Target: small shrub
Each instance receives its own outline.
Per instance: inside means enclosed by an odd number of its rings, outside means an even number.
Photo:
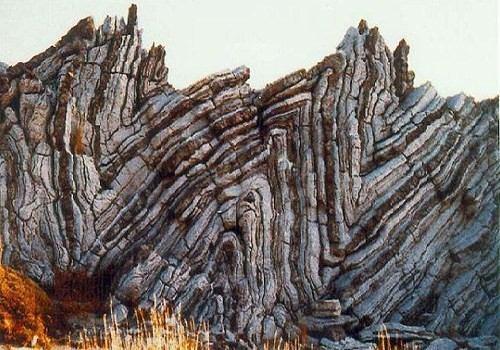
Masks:
[[[37,338],[37,343],[43,346],[47,346],[50,342],[47,333],[47,328],[54,324],[53,320],[51,316],[53,312],[53,304],[47,295],[41,288],[28,278],[10,268],[4,266],[0,266],[0,342],[18,345],[27,345]]]

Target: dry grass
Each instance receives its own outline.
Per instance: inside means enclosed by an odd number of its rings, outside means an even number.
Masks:
[[[378,333],[378,339],[377,350],[421,350],[419,345],[412,343],[406,343],[400,340],[396,339],[391,339],[386,327],[383,325],[381,330]]]
[[[47,295],[41,288],[28,278],[10,268],[4,266],[0,266],[0,342],[19,345],[29,345],[36,338],[41,346],[48,346],[50,342],[47,332],[47,328],[55,323],[51,316],[53,313],[53,303]]]
[[[95,329],[78,333],[77,347],[82,350],[101,349],[124,350],[150,350],[159,349],[182,350],[207,350],[214,349],[214,341],[210,336],[207,324],[197,325],[193,322],[187,322],[177,315],[167,311],[159,311],[155,308],[149,312],[135,311],[134,328],[127,325],[121,328],[113,317],[109,321],[105,315],[103,319],[104,329],[99,332]],[[385,325],[378,334],[377,350],[420,350],[419,345],[412,343],[405,343],[396,339],[391,339]],[[264,344],[263,350],[299,350],[314,349],[312,345],[307,345],[302,335],[293,341],[285,341],[279,337],[272,341]],[[215,348],[223,348],[220,343]]]
[[[209,333],[206,325],[197,325],[193,322],[187,322],[169,311],[157,311],[156,307],[149,312],[136,310],[133,325],[126,325],[123,327],[119,326],[115,318],[108,319],[106,315],[103,316],[103,329],[84,330],[78,334],[76,343],[70,344],[80,349],[88,350],[95,349],[134,350],[171,349],[186,350],[201,350],[208,349]]]
[[[271,342],[264,344],[263,350],[299,350],[314,349],[314,347],[300,342],[302,341],[298,338],[292,341],[285,341],[281,338],[276,338]]]
[[[100,330],[95,329],[82,331],[77,336],[76,342],[68,339],[69,345],[83,350],[100,349],[125,350],[154,350],[158,349],[181,350],[208,350],[216,348],[224,348],[210,337],[209,328],[205,323],[198,325],[191,321],[187,322],[177,315],[167,310],[161,311],[154,307],[150,312],[136,311],[134,318],[133,325],[118,325],[115,318],[108,319],[105,315],[103,319],[104,328]],[[301,343],[300,337],[293,342],[289,342],[279,339],[264,344],[263,350],[303,350],[312,348]]]

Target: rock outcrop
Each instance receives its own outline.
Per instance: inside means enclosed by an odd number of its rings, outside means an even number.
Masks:
[[[5,63],[4,62],[0,62],[0,73],[5,73],[7,70],[9,66]]]
[[[127,21],[109,17],[96,29],[91,18],[83,19],[53,46],[27,62],[15,65],[0,73],[0,262],[19,269],[50,291],[58,286],[62,277],[80,276],[78,281],[104,299],[110,297],[123,318],[132,307],[150,307],[163,299],[189,317],[210,322],[213,332],[255,343],[278,336],[295,337],[305,329],[311,338],[338,341],[366,327],[385,321],[424,328],[430,333],[449,337],[495,335],[498,310],[498,145],[498,98],[479,102],[463,94],[443,99],[429,83],[414,88],[413,73],[408,67],[409,47],[403,40],[393,54],[377,30],[362,21],[358,28],[350,28],[335,52],[308,70],[299,70],[256,91],[247,84],[250,69],[243,67],[214,74],[180,91],[169,84],[163,46],[142,49],[135,5],[131,7]]]

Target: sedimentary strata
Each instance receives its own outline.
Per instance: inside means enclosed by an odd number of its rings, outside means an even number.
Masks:
[[[494,334],[498,309],[498,239],[498,98],[479,102],[463,94],[443,99],[429,83],[414,88],[414,75],[408,66],[409,47],[403,40],[392,53],[377,30],[363,22],[348,31],[336,51],[308,70],[301,69],[257,91],[247,84],[250,73],[247,67],[216,73],[180,91],[169,84],[164,47],[142,48],[135,7],[131,6],[127,20],[109,17],[96,29],[91,18],[83,19],[52,47],[28,61],[0,70],[0,251],[2,264],[13,266],[53,291],[62,278],[85,275],[101,297],[112,299],[117,314],[124,318],[132,307],[150,307],[162,300],[197,320],[209,321],[214,334],[255,343],[278,336],[294,337],[306,329],[311,340],[337,341],[366,327],[385,321],[424,328],[427,333],[468,337]]]

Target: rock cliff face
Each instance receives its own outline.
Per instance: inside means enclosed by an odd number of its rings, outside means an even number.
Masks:
[[[292,337],[305,330],[312,337],[339,338],[383,321],[423,327],[430,333],[470,337],[495,334],[499,300],[497,294],[499,164],[498,159],[498,98],[479,102],[463,94],[443,99],[429,83],[415,88],[408,64],[409,47],[403,40],[392,53],[377,30],[362,21],[357,28],[350,28],[335,52],[308,70],[298,70],[258,91],[248,86],[249,68],[241,67],[212,75],[181,91],[168,84],[164,47],[154,45],[148,52],[142,48],[135,6],[130,7],[128,20],[109,18],[96,29],[91,18],[83,19],[52,47],[31,59],[0,72],[0,251],[2,264],[14,266],[52,291],[73,276],[83,276],[99,297],[112,298],[117,314],[124,316],[133,306],[148,307],[163,300],[195,319],[209,321],[213,331],[227,338],[239,337],[255,343],[280,335]]]

